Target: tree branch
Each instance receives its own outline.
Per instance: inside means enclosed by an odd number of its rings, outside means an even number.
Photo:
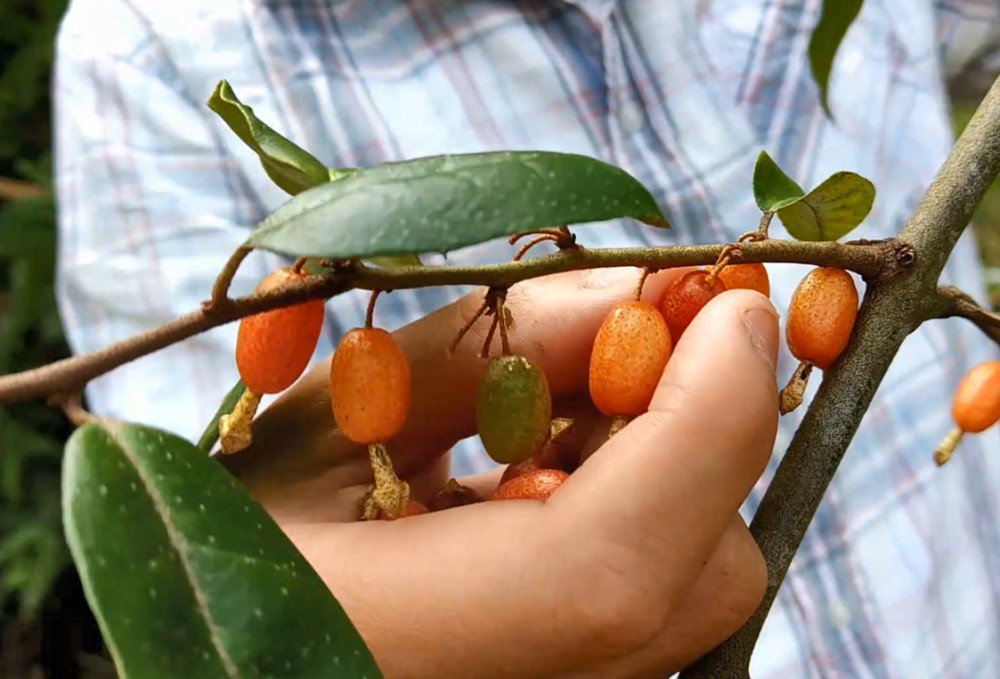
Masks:
[[[761,606],[736,634],[681,674],[681,679],[735,678],[748,677],[751,656],[763,625],[794,556],[818,506],[882,380],[905,337],[933,314],[938,302],[937,283],[944,264],[1000,167],[1000,79],[996,81],[906,225],[900,239],[915,246],[916,265],[894,277],[870,279],[850,344],[836,364],[823,377],[822,385],[795,435],[749,527],[763,554],[768,568],[769,583]]]
[[[624,249],[597,249],[573,248],[543,257],[502,264],[468,267],[407,267],[395,269],[370,268],[360,265],[323,275],[311,276],[284,289],[255,294],[218,304],[206,303],[203,308],[157,328],[89,354],[70,358],[37,369],[0,377],[0,405],[58,392],[78,391],[89,381],[126,363],[210,329],[253,314],[311,299],[332,297],[353,288],[372,290],[395,290],[444,285],[473,285],[504,288],[524,280],[563,271],[624,266],[647,267],[655,269],[712,264],[725,245]],[[908,246],[895,240],[853,245],[770,240],[739,244],[743,262],[791,262],[848,268],[868,278],[890,275],[906,266]],[[234,270],[242,257],[239,251],[228,261],[226,270]],[[226,278],[220,275],[215,294],[227,287]]]
[[[959,317],[967,319],[973,323],[985,334],[996,343],[1000,344],[1000,314],[988,311],[979,305],[971,296],[954,286],[944,286],[938,288],[936,301],[933,314],[927,318],[938,318]]]

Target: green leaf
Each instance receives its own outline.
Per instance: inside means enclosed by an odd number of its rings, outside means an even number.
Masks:
[[[251,499],[247,491],[213,459],[188,442],[172,434],[144,426],[100,421],[80,427],[68,441],[63,473],[63,506],[66,535],[88,599],[123,678],[172,679],[179,677],[381,677],[366,645],[326,586],[264,510]]]
[[[834,241],[844,236],[860,224],[870,212],[876,193],[874,185],[865,178],[852,172],[839,172],[834,174],[800,200],[777,211],[779,217],[790,235],[799,240],[808,241]]]
[[[310,256],[343,259],[449,251],[511,234],[549,226],[631,217],[656,226],[670,226],[653,197],[641,183],[621,169],[586,156],[549,152],[521,151],[434,156],[380,165],[358,171],[292,198],[262,222],[246,244],[292,256]]]
[[[329,181],[333,175],[328,168],[308,152],[281,135],[256,117],[251,108],[240,102],[227,80],[221,80],[207,103],[208,107],[219,115],[240,139],[257,154],[264,169],[274,183],[289,194],[295,195],[307,189]]]
[[[821,103],[828,117],[832,117],[828,101],[828,89],[830,76],[837,51],[848,30],[860,11],[864,0],[824,0],[821,17],[811,36],[809,47],[809,57],[813,77],[819,87]]]
[[[198,441],[197,447],[206,453],[210,453],[214,447],[219,438],[219,421],[223,415],[231,414],[236,404],[243,395],[246,390],[246,385],[241,379],[233,386],[223,399],[217,411],[205,429]]]
[[[753,190],[756,203],[762,212],[774,212],[801,199],[805,194],[801,187],[784,173],[784,172],[766,152],[762,151],[759,155],[754,168],[753,179]]]

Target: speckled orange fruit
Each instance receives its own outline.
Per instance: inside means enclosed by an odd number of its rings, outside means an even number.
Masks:
[[[347,438],[358,444],[385,443],[398,433],[405,422],[409,412],[411,399],[411,375],[408,360],[390,333],[378,328],[355,328],[345,334],[335,352],[331,363],[329,388],[334,416],[338,427]]]
[[[801,361],[807,361],[826,371],[838,358],[846,346],[852,333],[858,310],[859,296],[853,280],[847,271],[837,268],[816,268],[807,275],[796,288],[789,306],[786,339],[790,352]]]
[[[765,296],[770,297],[770,287],[768,274],[764,265],[760,263],[750,263],[725,266],[718,274],[718,278],[725,284],[726,289],[750,289],[759,292]]]
[[[717,277],[709,280],[708,272],[702,269],[688,273],[672,281],[666,290],[660,306],[660,310],[669,330],[672,339],[675,344],[701,309],[713,298],[727,289],[725,283]]]
[[[636,416],[646,412],[672,350],[671,334],[663,317],[653,305],[639,301],[629,301],[617,304],[605,319],[596,336],[591,355],[589,373],[589,386],[591,397],[596,407],[603,413],[610,416]]]
[[[560,470],[540,469],[516,477],[500,485],[490,498],[490,500],[533,499],[545,501],[569,478],[569,474]]]
[[[313,300],[296,305],[277,309],[246,317],[240,323],[236,347],[236,361],[239,374],[249,390],[257,394],[276,394],[291,386],[306,368],[314,352],[322,327],[324,316],[324,304],[322,300]],[[268,275],[257,287],[258,293],[281,287],[302,277],[290,268],[282,268]]]
[[[963,378],[955,392],[952,405],[952,416],[957,426],[964,432],[979,433],[1000,421],[1000,361],[990,361],[975,366]]]

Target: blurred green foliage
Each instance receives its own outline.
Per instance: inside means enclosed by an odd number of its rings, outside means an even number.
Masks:
[[[17,184],[5,183],[0,189],[0,373],[10,373],[48,363],[68,354],[55,304],[54,279],[56,244],[55,208],[51,192],[50,78],[54,38],[67,0],[1,0],[0,5],[0,178],[21,181]],[[45,404],[34,402],[0,409],[0,600],[4,616],[30,619],[38,613],[60,573],[70,564],[62,532],[59,497],[61,453],[70,429],[62,415]]]

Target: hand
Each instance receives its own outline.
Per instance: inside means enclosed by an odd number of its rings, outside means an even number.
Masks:
[[[620,269],[566,274],[523,283],[511,289],[506,302],[513,313],[512,348],[542,366],[552,389],[555,414],[576,417],[586,461],[546,503],[523,501],[488,502],[395,521],[356,522],[358,504],[371,480],[366,451],[336,433],[325,386],[330,363],[320,364],[258,417],[251,450],[223,461],[243,479],[334,592],[370,646],[386,677],[659,677],[685,666],[733,633],[759,604],[767,581],[762,557],[737,512],[770,456],[777,426],[777,314],[763,295],[741,290],[724,293],[707,305],[676,346],[648,412],[606,441],[608,423],[586,404],[589,352],[596,331],[611,305],[634,294],[638,271]],[[411,484],[413,496],[423,500],[448,480],[447,450],[458,440],[474,433],[474,393],[486,361],[477,357],[486,323],[476,327],[450,358],[446,347],[483,299],[479,291],[394,333],[413,366],[413,407],[407,426],[388,446],[398,473]],[[683,272],[675,270],[649,277],[643,297],[657,299],[668,281]],[[498,483],[499,472],[462,482],[487,492]]]

